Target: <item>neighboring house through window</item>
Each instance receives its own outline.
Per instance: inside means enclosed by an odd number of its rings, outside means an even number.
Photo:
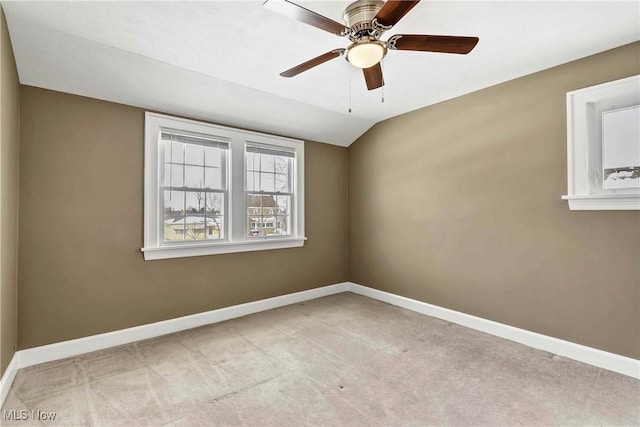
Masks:
[[[303,246],[304,240],[304,145],[302,141],[251,132],[152,113],[146,113],[145,136],[145,244],[143,250],[146,260]]]
[[[159,200],[162,204],[162,220],[164,224],[161,230],[163,242],[174,242],[194,240],[224,240],[226,227],[227,174],[228,143],[203,136],[198,137],[182,135],[174,131],[165,131],[160,133],[160,162],[163,166],[160,171],[162,175]]]
[[[291,235],[291,208],[293,195],[291,181],[291,174],[294,156],[293,151],[248,145],[246,149],[246,181],[247,223],[250,236]]]

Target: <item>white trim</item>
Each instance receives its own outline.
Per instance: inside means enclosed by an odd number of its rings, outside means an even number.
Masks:
[[[640,379],[640,360],[627,357],[563,340],[500,323],[419,301],[349,282],[348,291],[378,300],[416,312],[445,320],[473,329],[565,357],[635,378]]]
[[[228,242],[198,245],[178,245],[143,248],[141,250],[144,254],[145,260],[153,260],[175,258],[199,256],[229,253],[233,253],[266,250],[303,247],[306,237],[302,238],[275,238],[253,241],[245,241],[232,243]]]
[[[300,140],[238,129],[154,113],[146,112],[145,117],[144,246],[141,250],[146,260],[151,260],[288,248],[303,246],[305,241],[304,190],[304,141]],[[161,227],[159,220],[160,197],[159,184],[162,174],[159,167],[161,151],[158,146],[159,136],[164,130],[204,136],[216,141],[224,141],[229,145],[224,181],[226,185],[220,191],[225,194],[225,241],[200,241],[166,244],[162,242]],[[246,236],[245,179],[245,145],[248,143],[273,146],[293,152],[295,158],[292,174],[292,190],[294,194],[292,198],[291,235],[266,237],[269,242]]]
[[[566,94],[567,110],[567,184],[568,194],[561,198],[568,201],[570,210],[640,210],[640,189],[635,188],[615,189],[602,189],[602,126],[600,116],[604,112],[640,104],[640,75],[621,79],[569,92]]]
[[[634,194],[598,194],[596,195],[577,195],[575,196],[565,195],[561,198],[568,201],[570,210],[640,210],[640,195]]]
[[[15,352],[10,362],[0,380],[0,407],[3,405],[6,398],[12,385],[18,369],[20,368],[20,352]]]
[[[20,351],[19,368],[52,361],[94,351],[138,341],[228,320],[276,308],[347,291],[347,283],[341,283],[322,287],[223,308],[116,331],[76,339],[32,348]]]
[[[411,310],[418,313],[435,317],[496,336],[629,376],[640,379],[640,361],[630,358],[521,329],[463,313],[349,282],[337,284],[200,313],[140,326],[22,350],[15,353],[0,381],[0,407],[4,402],[18,369],[138,341],[190,329],[276,308],[344,292],[351,292]]]
[[[2,406],[12,384],[18,369],[104,349],[164,335],[236,318],[276,308],[298,303],[347,291],[349,285],[345,282],[251,302],[195,314],[153,323],[96,335],[21,350],[16,352],[0,380],[0,407]]]

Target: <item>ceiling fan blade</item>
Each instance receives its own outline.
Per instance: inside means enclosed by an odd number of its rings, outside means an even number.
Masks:
[[[339,23],[301,6],[294,3],[288,0],[266,0],[263,5],[266,8],[275,12],[302,22],[337,35],[343,36],[348,33],[349,28]]]
[[[462,54],[467,54],[475,47],[479,40],[479,37],[445,36],[421,35],[393,35],[387,42],[388,49],[436,52]]]
[[[380,63],[377,64],[369,68],[364,68],[363,71],[366,83],[368,90],[376,89],[382,87],[384,83],[382,71]]]
[[[379,25],[383,27],[392,27],[421,0],[387,0],[386,2],[378,12],[374,18]]]
[[[292,77],[297,75],[312,68],[330,60],[340,56],[344,53],[345,49],[335,49],[331,51],[307,61],[281,73],[280,72],[280,76],[285,77]]]

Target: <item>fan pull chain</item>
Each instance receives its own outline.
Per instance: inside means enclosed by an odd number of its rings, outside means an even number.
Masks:
[[[349,105],[348,112],[351,113],[352,111],[352,93],[351,82],[351,78],[349,81]]]
[[[381,95],[381,103],[384,103],[384,86],[382,86]]]

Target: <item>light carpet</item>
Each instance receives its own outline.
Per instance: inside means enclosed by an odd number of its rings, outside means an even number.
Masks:
[[[640,416],[640,381],[361,296],[343,293],[178,333],[19,370],[3,408],[2,425],[81,425],[110,426],[169,425],[173,426],[222,425],[266,426],[334,425],[347,426],[389,425],[396,426],[431,425],[471,426],[638,425]],[[36,411],[57,413],[54,421],[39,421],[32,419]],[[27,421],[5,420],[8,410],[27,415]]]

